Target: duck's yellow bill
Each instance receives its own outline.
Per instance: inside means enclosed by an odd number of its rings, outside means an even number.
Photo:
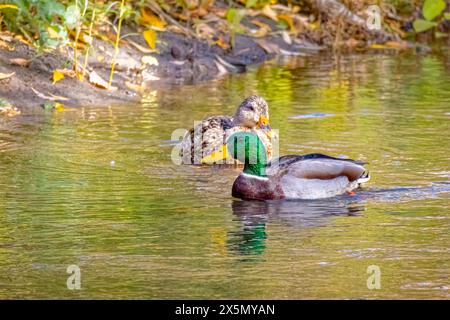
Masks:
[[[205,156],[201,161],[202,164],[211,164],[216,163],[227,158],[227,154],[228,154],[227,150],[227,146],[225,144],[220,147],[220,148],[213,152],[209,155]]]
[[[269,125],[269,121],[267,117],[263,116],[260,116],[258,123],[258,124],[260,127],[263,126],[267,126]]]
[[[264,116],[260,116],[258,123],[259,127],[263,130],[269,139],[272,139],[274,136],[271,127],[270,127],[268,118]]]

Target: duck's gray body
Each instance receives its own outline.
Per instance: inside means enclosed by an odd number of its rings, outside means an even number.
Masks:
[[[362,163],[354,160],[340,159],[320,154],[309,154],[302,156],[284,156],[269,164],[266,171],[267,177],[260,177],[244,173],[240,174],[234,183],[232,191],[233,196],[244,199],[259,199],[264,200],[287,199],[315,199],[333,197],[353,190],[358,187],[360,183],[368,181],[369,177]]]

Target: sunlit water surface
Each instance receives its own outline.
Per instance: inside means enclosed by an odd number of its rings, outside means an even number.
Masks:
[[[92,108],[67,109],[61,112],[25,112],[20,116],[0,121],[0,298],[337,298],[360,299],[385,298],[450,298],[450,237],[449,182],[450,60],[445,56],[412,56],[353,55],[344,57],[314,57],[269,63],[246,73],[199,85],[148,91],[142,104]],[[171,159],[174,129],[188,128],[208,115],[233,114],[243,97],[254,93],[264,96],[270,105],[271,125],[279,130],[281,154],[324,153],[368,161],[372,181],[356,195],[318,201],[246,202],[233,199],[229,190],[239,170],[174,165]],[[69,290],[66,285],[68,265],[78,265],[81,271],[81,290]],[[367,267],[377,265],[381,271],[381,289],[369,290]]]

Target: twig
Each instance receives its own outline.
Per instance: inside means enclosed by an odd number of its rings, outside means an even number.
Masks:
[[[147,4],[150,8],[153,11],[159,15],[162,16],[168,21],[182,30],[186,35],[191,36],[195,38],[199,38],[198,37],[194,32],[189,29],[184,27],[177,21],[164,12],[159,6],[159,5],[152,0],[151,0],[147,2]]]
[[[115,49],[114,54],[111,65],[111,70],[109,80],[109,87],[110,85],[111,87],[113,78],[116,61],[117,56],[119,51],[119,47],[120,35],[122,25],[123,17],[123,9],[125,0],[122,0],[121,3],[119,11],[119,19],[117,32],[116,36]]]
[[[88,62],[89,51],[90,51],[92,43],[89,43],[88,47],[87,48],[85,56],[83,69],[81,77],[81,81],[83,81],[85,76],[87,66]],[[89,38],[91,41],[92,42],[93,41],[92,36],[92,31],[96,13],[96,9],[97,0],[94,1],[94,6],[92,14],[92,16],[89,28]]]
[[[73,48],[74,48],[75,70],[75,72],[78,72],[78,61],[77,46],[79,38],[81,32],[81,28],[80,21],[78,21],[77,24],[77,28],[75,40]],[[85,3],[83,11],[81,16],[80,19],[83,18],[86,13],[88,4],[88,0],[85,0]],[[76,0],[76,6],[78,10],[78,0]]]

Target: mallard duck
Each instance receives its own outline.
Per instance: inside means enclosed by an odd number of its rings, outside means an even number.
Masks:
[[[211,154],[203,158],[202,161],[209,162],[224,159],[229,155],[243,162],[244,166],[243,172],[235,179],[232,189],[232,195],[237,198],[246,199],[270,200],[279,199],[315,199],[332,197],[350,192],[369,179],[369,175],[363,166],[364,163],[347,159],[341,159],[321,154],[293,155],[283,156],[268,163],[264,145],[256,134],[249,132],[236,132],[230,136],[225,144]]]
[[[200,164],[202,158],[206,155],[210,154],[224,144],[226,138],[235,132],[242,131],[250,131],[256,133],[260,138],[265,146],[270,159],[272,151],[271,145],[272,133],[269,123],[269,115],[267,102],[262,97],[254,95],[247,98],[240,104],[233,117],[227,116],[212,116],[207,118],[186,133],[181,143],[180,155],[182,158],[182,164]],[[216,162],[211,162],[210,165]]]

